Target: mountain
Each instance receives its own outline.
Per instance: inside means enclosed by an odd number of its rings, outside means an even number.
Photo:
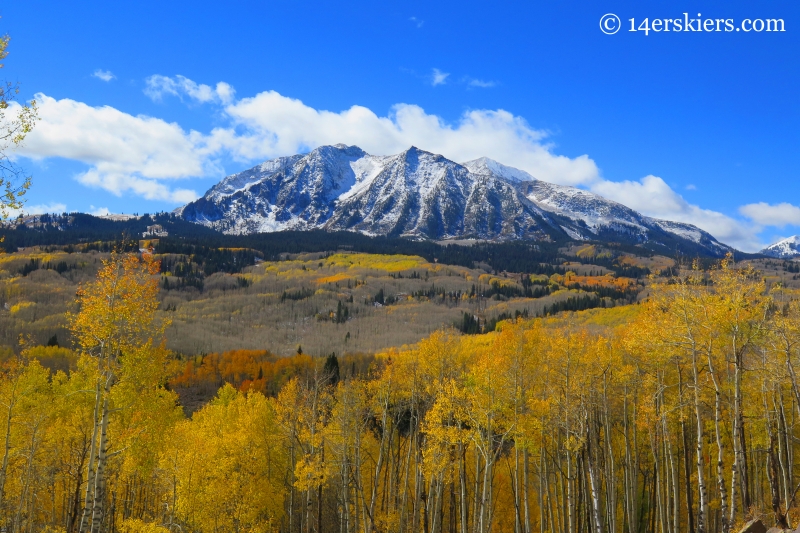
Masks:
[[[767,256],[783,259],[791,259],[800,256],[800,236],[796,235],[791,237],[784,239],[761,250],[760,253]]]
[[[307,154],[278,158],[225,178],[202,197],[175,211],[184,219],[230,234],[246,234],[287,230],[348,230],[365,234],[440,240],[457,239],[480,239],[497,241],[521,239],[550,242],[600,240],[640,244],[652,249],[719,256],[730,249],[696,226],[647,217],[625,206],[584,190],[544,182],[521,170],[484,158],[459,164],[438,155],[412,147],[400,154],[389,156],[372,156],[355,146],[339,145],[319,147]]]

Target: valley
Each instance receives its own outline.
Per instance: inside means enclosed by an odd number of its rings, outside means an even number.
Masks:
[[[560,264],[535,263],[531,272],[497,271],[484,263],[468,267],[428,261],[421,256],[377,254],[337,251],[285,254],[277,261],[258,261],[248,266],[247,257],[257,257],[255,251],[235,250],[231,258],[242,257],[240,267],[232,269],[233,259],[212,261],[213,254],[154,253],[153,257],[161,263],[159,315],[170,321],[167,348],[186,356],[241,349],[266,350],[286,355],[301,351],[316,356],[351,353],[369,353],[415,343],[440,328],[469,329],[472,334],[493,331],[498,321],[511,318],[540,316],[566,310],[624,305],[638,301],[651,266],[656,273],[675,264],[666,257],[647,258],[624,254],[612,259],[609,252],[598,253],[597,246],[564,247]],[[53,337],[67,341],[66,317],[78,286],[93,278],[108,253],[93,249],[83,252],[34,247],[0,257],[0,345],[14,347],[23,332],[35,343],[44,344]]]

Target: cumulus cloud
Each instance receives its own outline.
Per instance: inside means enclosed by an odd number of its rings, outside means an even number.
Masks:
[[[738,212],[757,223],[766,226],[773,226],[782,228],[788,225],[800,226],[800,207],[785,202],[773,205],[763,202],[748,204],[740,207]]]
[[[750,252],[762,248],[757,234],[767,225],[800,224],[800,208],[787,204],[749,204],[740,211],[751,223],[691,204],[659,177],[648,176],[636,181],[613,182],[602,178],[595,162],[586,155],[571,157],[557,154],[547,132],[533,128],[526,120],[505,110],[469,109],[452,123],[413,104],[396,104],[384,116],[358,104],[342,111],[319,110],[271,90],[236,100],[234,88],[222,81],[213,87],[181,77],[152,76],[147,80],[149,97],[157,100],[167,95],[220,105],[219,112],[228,123],[207,133],[183,130],[179,125],[148,116],[134,116],[108,106],[94,107],[69,99],[57,100],[42,94],[37,95],[41,119],[19,154],[38,159],[57,156],[85,163],[89,168],[76,177],[79,182],[118,194],[134,194],[153,200],[185,203],[198,197],[194,189],[173,187],[177,179],[222,175],[217,159],[228,156],[247,164],[279,156],[301,153],[322,145],[342,143],[356,145],[375,155],[396,154],[413,145],[461,162],[484,156],[524,170],[539,179],[554,183],[583,187],[651,216],[694,224],[726,243]]]
[[[55,213],[59,214],[66,212],[67,208],[66,204],[58,202],[52,202],[40,204],[25,205],[20,209],[12,209],[8,210],[8,214],[9,218],[15,218],[21,215],[33,215]]]
[[[58,100],[43,94],[36,94],[40,118],[35,129],[28,136],[18,154],[36,159],[59,157],[83,162],[89,165],[89,169],[77,177],[81,183],[102,188],[117,195],[131,191],[148,199],[181,202],[196,198],[196,192],[186,189],[171,189],[159,181],[207,175],[213,164],[205,150],[201,135],[195,132],[186,132],[176,124],[145,116],[133,116],[108,106],[94,107],[69,99]]]
[[[108,82],[117,77],[111,72],[107,70],[98,69],[91,75],[105,82]]]
[[[150,179],[144,179],[135,175],[124,173],[115,173],[103,172],[97,169],[92,169],[77,176],[78,181],[86,185],[104,189],[120,197],[123,192],[131,192],[149,200],[159,200],[182,204],[192,201],[198,197],[197,193],[193,190],[185,189],[173,189],[158,181]]]
[[[555,154],[545,132],[533,128],[522,118],[503,110],[474,110],[466,112],[453,124],[414,105],[397,104],[383,117],[359,105],[339,112],[318,110],[272,90],[224,104],[220,110],[230,124],[205,133],[184,130],[178,125],[158,118],[128,114],[109,106],[94,107],[69,99],[58,100],[43,94],[36,95],[42,117],[19,154],[37,159],[59,157],[84,162],[90,167],[76,178],[82,183],[118,194],[134,193],[148,199],[184,203],[198,197],[194,190],[172,188],[175,179],[220,175],[222,171],[216,163],[218,157],[229,156],[246,163],[306,151],[325,144],[347,143],[357,145],[374,154],[394,154],[414,145],[458,161],[464,161],[484,156],[527,170],[541,179],[566,184],[586,184],[598,179],[597,166],[585,155],[573,158]],[[212,98],[210,87],[177,77],[170,82],[156,81],[151,84],[199,100],[214,100],[220,104],[235,94],[228,84],[218,84]]]
[[[175,96],[179,98],[187,97],[191,100],[201,103],[218,102],[226,104],[232,101],[235,92],[232,86],[224,82],[218,82],[215,87],[204,84],[199,84],[181,75],[171,77],[160,75],[152,75],[145,80],[146,86],[144,90],[145,94],[153,100],[159,102],[167,95]]]
[[[99,217],[103,216],[107,216],[111,214],[110,210],[106,207],[102,207],[96,208],[95,206],[91,205],[90,206],[90,210],[89,214]]]
[[[433,68],[430,78],[430,83],[434,86],[446,84],[446,80],[450,75],[450,73],[446,73],[441,71],[437,68]]]
[[[354,144],[373,154],[384,155],[398,153],[413,145],[445,156],[456,161],[465,161],[485,156],[525,170],[542,180],[571,185],[590,183],[598,179],[599,173],[595,164],[586,154],[573,158],[554,154],[552,145],[546,141],[547,132],[534,129],[522,118],[503,110],[468,110],[453,125],[413,104],[396,104],[386,116],[379,116],[364,106],[355,106],[340,112],[317,110],[296,99],[289,98],[274,91],[267,91],[225,107],[225,112],[245,133],[237,136],[232,129],[219,129],[212,132],[209,146],[223,146],[244,160],[292,154],[322,145],[339,143]]]
[[[722,213],[702,208],[688,202],[661,178],[650,175],[638,181],[629,181],[615,182],[607,180],[600,180],[590,185],[592,191],[605,197],[623,204],[648,216],[692,224],[710,233],[720,241],[746,251],[756,251],[763,247],[758,235],[762,228],[733,218]]]

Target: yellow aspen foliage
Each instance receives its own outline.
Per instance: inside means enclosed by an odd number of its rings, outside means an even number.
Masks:
[[[7,531],[236,533],[241,532],[321,533],[331,532],[464,533],[514,532],[621,533],[732,533],[754,518],[788,531],[800,521],[797,497],[800,432],[800,300],[795,292],[779,286],[769,291],[756,271],[729,258],[704,271],[698,263],[667,280],[650,279],[647,298],[636,306],[506,322],[494,333],[463,336],[452,330],[438,330],[415,345],[368,357],[360,372],[332,356],[325,360],[307,355],[284,358],[265,352],[233,352],[184,363],[184,375],[170,383],[225,382],[213,400],[186,419],[169,388],[172,356],[163,347],[163,324],[156,320],[155,262],[117,254],[108,261],[96,282],[84,286],[71,322],[79,358],[60,371],[57,362],[75,357],[68,350],[26,346],[21,355],[6,354],[0,372],[0,527]],[[377,267],[363,258],[343,254],[333,259],[294,262],[316,269]],[[258,368],[273,387],[257,387],[237,376]],[[407,266],[386,258],[381,268]]]
[[[165,533],[169,531],[168,528],[156,523],[151,523],[136,519],[128,519],[123,521],[120,527],[120,533]]]
[[[273,402],[257,392],[243,393],[226,384],[212,402],[176,427],[171,450],[166,456],[164,466],[175,479],[176,517],[193,531],[232,531],[267,532],[276,531],[283,514],[283,484],[287,458],[279,430]]]

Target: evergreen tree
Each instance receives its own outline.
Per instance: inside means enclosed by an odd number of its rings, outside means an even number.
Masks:
[[[339,365],[337,357],[335,353],[331,353],[326,359],[323,369],[323,375],[329,385],[334,386],[338,384],[340,377]]]

